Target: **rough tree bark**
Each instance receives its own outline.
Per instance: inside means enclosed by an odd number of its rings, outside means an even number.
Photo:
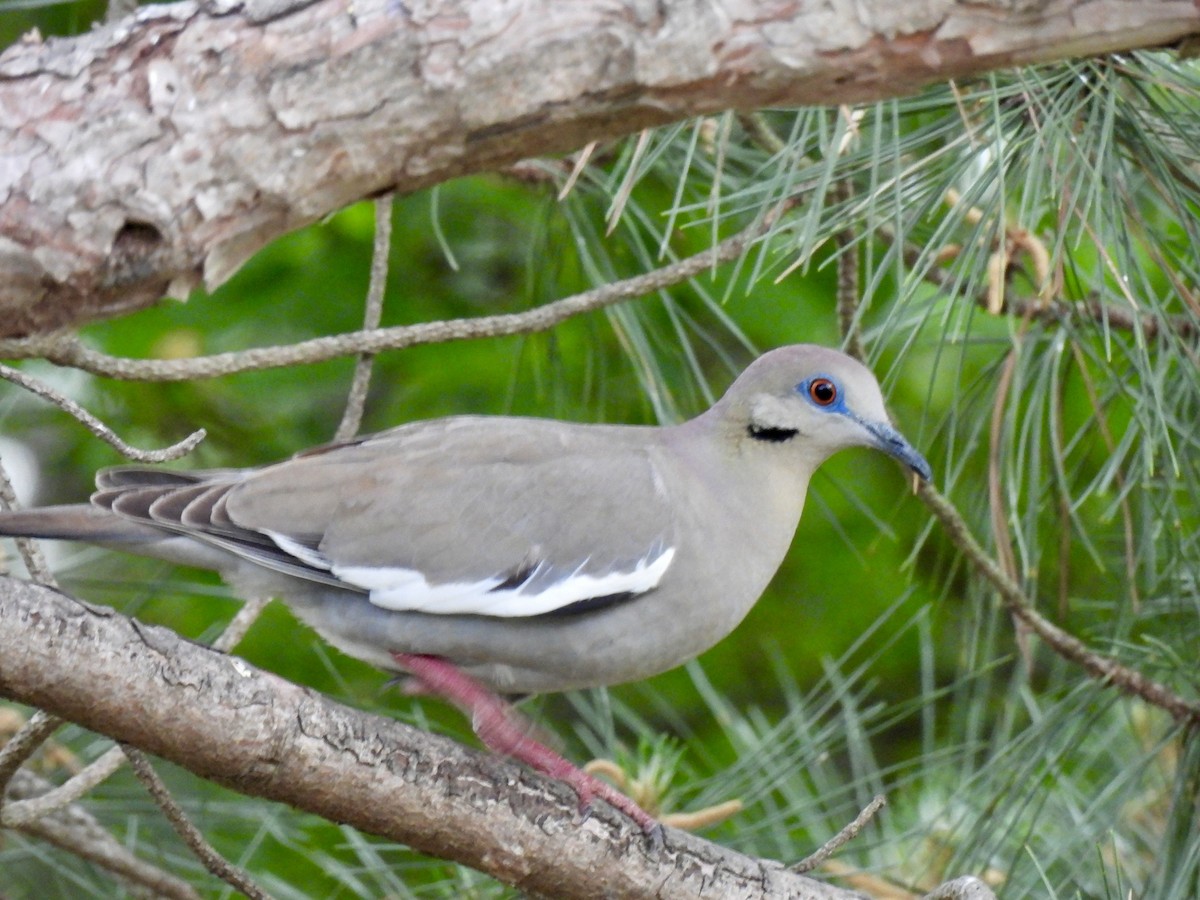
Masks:
[[[569,788],[498,757],[474,751],[394,721],[343,707],[315,692],[184,639],[165,628],[150,626],[46,588],[0,577],[0,631],[5,637],[0,662],[0,695],[38,707],[172,761],[200,775],[247,794],[272,799],[484,871],[535,896],[582,896],[640,898],[799,898],[803,900],[850,900],[860,895],[787,872],[779,863],[748,858],[678,830],[666,829],[665,847],[653,848],[637,826],[602,805],[583,823],[576,820],[575,797]]]
[[[227,279],[257,249],[282,234],[377,192],[415,188],[694,115],[733,108],[863,101],[908,92],[928,82],[1016,64],[1168,43],[1200,31],[1200,12],[1194,3],[1123,0],[866,0],[820,3],[653,0],[589,3],[440,0],[191,0],[141,9],[136,16],[73,39],[41,42],[35,35],[0,55],[0,336],[26,335],[149,305],[165,294],[184,296],[201,281],[210,289]]]

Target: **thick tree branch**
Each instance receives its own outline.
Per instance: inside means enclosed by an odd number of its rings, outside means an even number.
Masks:
[[[1018,64],[1172,42],[1200,31],[1200,10],[1191,2],[1115,0],[908,0],[871,0],[841,5],[629,0],[607,4],[462,0],[191,0],[141,8],[134,16],[71,40],[25,41],[0,55],[0,334],[30,334],[151,304],[165,293],[183,297],[202,280],[210,288],[224,281],[255,251],[281,234],[384,190],[405,191],[695,115],[733,108],[863,101],[909,92],[932,81]]]
[[[677,898],[707,896],[738,897],[850,898],[858,895],[789,873],[778,863],[749,858],[670,828],[662,851],[654,851],[637,827],[602,805],[585,822],[576,821],[576,799],[568,788],[510,763],[389,720],[341,706],[316,693],[184,639],[164,628],[148,626],[52,590],[5,578],[0,580],[0,696],[36,706],[164,758],[243,793],[275,800],[482,870],[533,895],[555,895],[584,886],[594,896]]]

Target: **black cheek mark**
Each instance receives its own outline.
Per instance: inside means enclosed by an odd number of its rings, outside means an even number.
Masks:
[[[781,443],[796,437],[799,432],[793,429],[766,427],[762,427],[751,425],[748,428],[748,434],[752,439],[766,442],[777,443]]]

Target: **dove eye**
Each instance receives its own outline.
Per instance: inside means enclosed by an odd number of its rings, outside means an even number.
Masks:
[[[815,404],[822,407],[828,407],[834,404],[838,398],[838,388],[829,378],[815,378],[808,385],[808,395]]]

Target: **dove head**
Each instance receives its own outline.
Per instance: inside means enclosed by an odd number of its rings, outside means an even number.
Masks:
[[[791,345],[764,354],[745,370],[714,408],[726,425],[742,430],[752,441],[794,451],[812,471],[838,450],[861,446],[873,448],[892,456],[927,482],[932,476],[928,463],[889,422],[880,387],[872,372],[856,360],[840,352],[816,345]]]

